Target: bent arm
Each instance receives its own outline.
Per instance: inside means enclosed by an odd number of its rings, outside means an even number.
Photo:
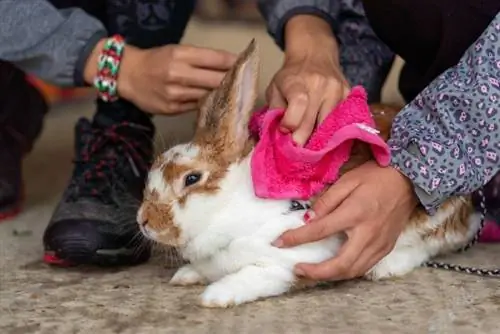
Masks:
[[[444,201],[452,196],[470,194],[484,185],[500,170],[500,14],[498,14],[481,36],[466,52],[457,65],[449,69],[437,78],[400,112],[394,121],[391,138],[389,142],[393,154],[392,165],[413,181],[417,196],[429,213],[433,213]]]
[[[28,1],[12,0],[0,0],[0,12],[2,16],[0,23],[0,59],[12,63],[21,69],[46,81],[61,86],[78,86],[84,84],[82,71],[87,58],[90,54],[99,40],[107,36],[107,32],[101,22],[77,8],[58,10],[45,0],[32,0]]]

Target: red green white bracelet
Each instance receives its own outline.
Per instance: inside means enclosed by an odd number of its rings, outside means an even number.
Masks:
[[[125,45],[125,42],[123,37],[119,35],[114,35],[106,40],[98,59],[98,73],[94,80],[94,87],[97,89],[99,98],[106,102],[112,102],[118,99],[117,88],[117,79]]]

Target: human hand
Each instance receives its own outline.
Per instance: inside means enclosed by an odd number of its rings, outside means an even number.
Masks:
[[[302,15],[290,19],[286,26],[286,37],[285,60],[282,67],[273,78],[266,92],[268,104],[272,108],[287,108],[281,124],[282,132],[292,132],[292,137],[297,144],[302,145],[306,143],[315,127],[318,123],[322,122],[335,106],[348,95],[350,87],[342,72],[338,58],[338,47],[331,31],[331,27],[323,20],[314,16]]]
[[[297,275],[317,280],[340,280],[349,279],[365,275],[368,271],[392,250],[396,241],[417,204],[417,200],[409,180],[392,167],[380,167],[372,160],[345,174],[314,203],[311,211],[306,214],[305,219],[309,219],[308,224],[302,227],[285,232],[274,244],[278,247],[290,247],[320,240],[340,232],[345,232],[348,238],[340,250],[337,256],[320,264],[298,264],[295,269]]]
[[[155,114],[175,114],[196,109],[198,100],[221,83],[226,71],[230,69],[236,60],[237,56],[229,52],[184,45],[171,45],[143,50],[127,45],[125,48],[117,83],[118,95],[130,101],[143,110]],[[96,66],[92,60],[86,62],[92,67]],[[93,80],[92,74],[89,80]]]

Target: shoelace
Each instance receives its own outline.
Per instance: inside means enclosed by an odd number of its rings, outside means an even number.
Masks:
[[[141,146],[141,141],[137,139],[138,135],[150,136],[146,133],[151,131],[148,127],[128,122],[123,122],[104,129],[84,129],[80,135],[88,138],[83,148],[80,153],[80,159],[73,160],[75,164],[92,165],[83,167],[85,170],[73,186],[74,191],[69,196],[69,200],[76,200],[79,196],[83,196],[87,195],[100,198],[105,201],[111,197],[106,195],[108,191],[117,187],[124,186],[115,170],[116,169],[125,168],[124,163],[128,165],[136,177],[139,177],[147,171],[149,167],[143,156],[150,156],[149,148]],[[124,135],[123,132],[132,129],[133,135]],[[107,152],[104,152],[111,147],[113,148]]]

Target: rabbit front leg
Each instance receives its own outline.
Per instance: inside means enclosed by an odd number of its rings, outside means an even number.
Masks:
[[[200,297],[200,302],[201,306],[213,308],[225,308],[267,297],[276,296],[280,295],[290,290],[295,280],[295,276],[291,270],[276,266],[263,266],[249,265],[234,273],[226,276],[208,286]]]
[[[191,264],[187,264],[178,269],[177,271],[171,279],[169,284],[179,286],[203,285],[207,284],[207,280],[200,274],[196,270]]]

